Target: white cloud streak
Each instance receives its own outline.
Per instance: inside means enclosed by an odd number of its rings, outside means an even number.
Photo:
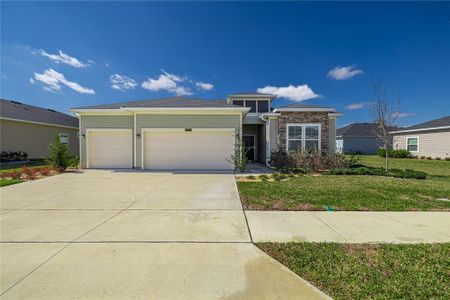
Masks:
[[[349,79],[355,76],[363,73],[363,71],[359,69],[357,69],[353,66],[349,66],[345,67],[338,66],[333,69],[329,71],[327,76],[335,80],[344,80]]]
[[[75,82],[67,80],[63,74],[56,71],[52,69],[47,69],[42,73],[38,73],[34,72],[34,80],[32,77],[30,80],[30,84],[38,81],[46,85],[43,89],[54,92],[58,92],[61,91],[63,85],[66,86],[79,93],[86,94],[95,94],[95,91],[92,89],[84,87]]]
[[[110,79],[111,87],[114,89],[122,91],[135,89],[137,85],[136,81],[128,76],[116,74],[110,75]]]
[[[59,64],[60,63],[66,64],[76,68],[83,68],[87,67],[93,63],[95,62],[92,60],[88,60],[88,63],[84,63],[79,60],[76,58],[69,55],[65,53],[60,50],[59,49],[58,54],[50,54],[43,50],[39,50],[38,53],[39,54],[45,57],[46,57],[52,61]]]
[[[396,118],[402,118],[411,117],[417,115],[414,113],[407,113],[395,112],[394,114],[393,112],[393,117]]]
[[[162,70],[163,74],[160,74],[158,78],[149,78],[141,84],[142,88],[155,92],[162,91],[166,91],[174,94],[178,96],[184,96],[193,94],[188,87],[180,86],[177,84],[188,80],[188,78],[166,72],[166,71]]]
[[[345,109],[350,110],[355,110],[360,109],[366,106],[366,102],[359,102],[361,103],[356,103],[350,104],[346,106],[345,105]]]
[[[257,88],[257,92],[261,93],[265,93],[277,95],[277,97],[280,97],[295,101],[302,101],[319,97],[320,95],[316,94],[308,85],[304,84],[305,85],[296,85],[298,86],[291,85],[284,87],[267,86],[262,88]]]
[[[214,87],[214,85],[210,83],[202,82],[196,82],[195,85],[201,90],[208,91],[213,89]]]

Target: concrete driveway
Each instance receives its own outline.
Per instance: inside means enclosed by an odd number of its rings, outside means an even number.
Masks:
[[[182,174],[138,172],[92,171],[80,173],[69,173],[31,182],[1,188],[1,299],[97,299],[106,298],[126,299],[130,298],[163,299],[303,299],[327,298],[322,293],[253,245],[232,174]]]

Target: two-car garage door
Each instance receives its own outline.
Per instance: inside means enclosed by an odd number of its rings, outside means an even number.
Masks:
[[[144,131],[143,138],[143,165],[145,169],[197,169],[210,170],[214,169],[221,170],[232,170],[233,166],[229,161],[234,149],[234,131],[227,129],[194,129],[190,130],[180,129],[149,129]]]
[[[138,150],[142,154],[138,165],[142,164],[144,169],[162,170],[166,169],[231,170],[235,167],[229,161],[234,151],[234,129],[197,129],[144,129],[140,138],[142,143]],[[87,168],[133,168],[133,139],[132,130],[106,129],[104,130],[91,130],[87,132]]]

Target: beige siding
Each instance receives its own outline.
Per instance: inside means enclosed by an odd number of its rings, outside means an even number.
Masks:
[[[49,144],[53,142],[55,134],[64,133],[69,135],[69,150],[72,155],[78,155],[79,149],[78,129],[52,126],[48,125],[35,124],[23,122],[6,120],[0,120],[1,134],[1,151],[23,151],[27,153],[29,158],[34,159],[42,158],[48,155],[48,150]]]
[[[81,152],[80,159],[82,168],[86,168],[86,133],[86,129],[103,129],[107,128],[134,129],[134,119],[133,115],[82,115],[81,118],[81,138],[80,136]]]
[[[443,158],[450,157],[450,129],[444,130],[438,130],[422,132],[412,133],[403,133],[394,135],[394,142],[393,140],[394,149],[406,149],[406,141],[407,137],[418,137],[419,148],[417,152],[412,152],[412,154],[416,156],[437,157]]]
[[[241,117],[240,114],[226,115],[164,115],[136,114],[136,129],[139,134],[142,128],[232,128],[239,129]],[[141,167],[141,139],[136,139],[136,167]]]
[[[278,136],[278,120],[276,119],[271,119],[269,120],[270,124],[269,138],[270,140],[270,147],[268,155],[269,156],[268,159],[270,159],[270,155],[272,151],[276,151],[278,148],[279,143]]]
[[[328,138],[329,136],[329,146],[330,144],[328,151],[334,153],[336,150],[336,119],[332,118],[329,118],[329,124],[328,128],[329,132]]]

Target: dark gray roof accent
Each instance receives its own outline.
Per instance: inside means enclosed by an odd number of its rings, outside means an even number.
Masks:
[[[3,99],[0,99],[0,117],[26,121],[46,123],[57,125],[67,126],[74,127],[78,128],[78,118],[70,115],[66,114],[53,110],[30,105],[15,101]]]
[[[299,103],[293,103],[288,105],[277,107],[275,108],[325,108],[334,109],[331,107],[320,106],[312,105],[307,105]]]
[[[276,95],[267,93],[251,92],[242,92],[238,93],[234,93],[229,95],[230,96],[246,96],[244,95],[251,96],[259,96],[274,97],[274,98],[278,96]]]
[[[208,100],[195,98],[175,97],[171,98],[151,99],[142,100],[138,101],[124,102],[108,104],[102,104],[98,105],[77,107],[71,109],[119,109],[122,107],[163,108],[211,108],[218,107],[216,108],[239,107],[228,103],[224,100]]]
[[[450,126],[450,115],[441,118],[432,120],[422,123],[408,127],[400,129],[402,130],[406,130],[423,129],[430,128],[441,127]]]
[[[336,130],[336,136],[349,137],[376,137],[376,130],[377,124],[373,123],[354,123],[343,127]],[[394,131],[394,128],[390,129]]]

